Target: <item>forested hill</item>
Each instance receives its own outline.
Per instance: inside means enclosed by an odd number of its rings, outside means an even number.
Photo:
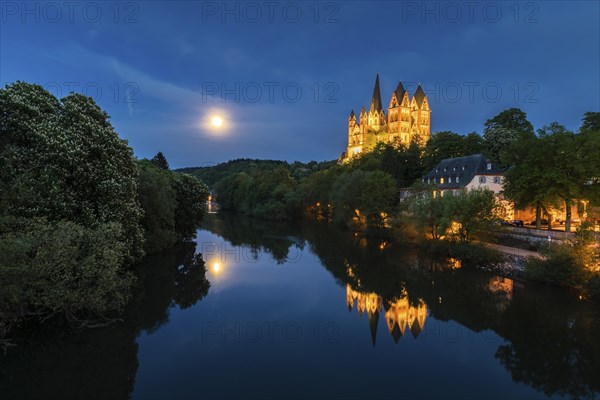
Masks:
[[[207,185],[212,188],[218,182],[224,178],[242,172],[252,175],[260,174],[261,172],[272,171],[279,167],[283,167],[289,170],[291,176],[298,180],[311,174],[318,171],[323,170],[335,165],[336,161],[322,161],[324,162],[311,161],[307,163],[296,161],[292,163],[278,160],[267,160],[251,159],[243,158],[209,166],[182,168],[176,171],[190,174],[200,179]]]

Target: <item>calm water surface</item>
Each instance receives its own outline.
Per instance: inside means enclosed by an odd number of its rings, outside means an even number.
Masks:
[[[436,259],[380,241],[360,239],[323,224],[267,224],[252,220],[209,215],[195,243],[151,258],[140,269],[140,284],[124,322],[103,329],[89,330],[75,336],[51,327],[32,333],[0,359],[0,398],[11,398],[263,398],[496,398],[597,397],[600,390],[600,309],[559,290],[514,282],[472,269],[456,260]]]

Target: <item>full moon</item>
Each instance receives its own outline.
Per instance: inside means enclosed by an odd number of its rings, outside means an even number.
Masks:
[[[223,119],[219,116],[214,116],[213,118],[212,116],[211,122],[212,126],[217,128],[222,126],[223,124]]]

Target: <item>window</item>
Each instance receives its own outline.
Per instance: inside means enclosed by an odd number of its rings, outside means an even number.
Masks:
[[[456,167],[453,167],[453,171],[455,172],[456,171]]]
[[[456,183],[459,183],[459,178],[457,175],[456,179]]]
[[[447,172],[447,168],[445,166],[444,171],[445,172]]]
[[[462,167],[462,171],[465,171],[465,167],[464,164]]]
[[[454,195],[459,195],[460,194],[460,190],[454,190]]]
[[[493,179],[493,183],[500,184],[501,182],[501,177],[497,176],[494,176]]]
[[[440,171],[436,168],[435,171],[437,173]]]
[[[492,163],[488,161],[487,164],[487,170],[491,170],[492,168]]]
[[[452,177],[450,176],[448,180],[450,184],[451,182],[452,184]]]
[[[444,184],[444,177],[441,177],[440,180],[440,184]]]
[[[429,177],[427,180],[428,185],[429,184],[431,183],[431,179]]]
[[[479,178],[479,182],[480,184],[484,184],[488,181],[487,180],[485,176],[480,176]]]

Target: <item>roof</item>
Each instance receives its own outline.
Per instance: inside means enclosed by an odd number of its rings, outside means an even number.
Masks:
[[[469,156],[445,159],[440,162],[428,173],[422,177],[424,180],[431,179],[435,179],[436,186],[441,189],[459,189],[464,187],[471,182],[476,175],[503,175],[503,171],[486,157],[482,154],[475,154]],[[445,177],[443,185],[439,183],[441,177]],[[491,169],[487,169],[488,160],[491,164]],[[459,182],[457,183],[455,177],[459,177]],[[451,183],[449,177],[453,177]]]
[[[393,92],[397,95],[396,96],[398,103],[401,103],[405,93],[406,93],[406,91],[403,86],[400,80],[395,91]]]
[[[379,81],[379,76],[377,73],[372,99],[370,110],[380,111],[383,110],[382,105],[380,92]]]
[[[350,118],[355,117],[355,114],[353,108],[350,113]]]
[[[413,97],[415,100],[419,108],[421,108],[423,101],[426,96],[420,84],[419,84],[417,88]]]

